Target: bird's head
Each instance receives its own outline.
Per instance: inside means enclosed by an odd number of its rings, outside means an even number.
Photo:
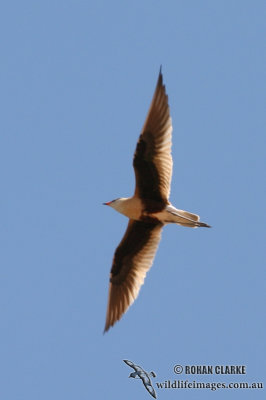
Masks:
[[[122,198],[119,198],[115,199],[109,202],[103,203],[103,205],[107,205],[120,212],[121,208],[121,206],[123,202],[126,199]]]

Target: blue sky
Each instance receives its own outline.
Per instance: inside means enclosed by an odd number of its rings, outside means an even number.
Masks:
[[[10,1],[1,5],[0,20],[1,137],[0,156],[1,185],[0,262],[1,345],[0,368],[0,398],[4,400],[150,399],[140,381],[127,379],[131,369],[121,360],[128,359],[157,374],[153,382],[178,379],[202,382],[266,382],[265,375],[265,91],[265,34],[266,6],[264,1],[106,1]],[[174,226],[166,227],[153,265],[137,300],[120,322],[103,336],[109,276],[113,254],[126,228],[127,219],[101,204],[121,196],[130,196],[135,188],[132,159],[136,143],[152,97],[161,63],[168,95],[173,123],[173,174],[171,200],[176,207],[200,214],[202,220],[212,225],[212,229],[190,229]],[[262,390],[184,390],[156,390],[158,399],[260,399],[265,395]],[[247,375],[174,375],[174,364],[189,365],[246,365]]]

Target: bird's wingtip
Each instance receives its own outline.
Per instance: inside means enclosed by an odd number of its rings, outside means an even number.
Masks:
[[[162,69],[162,65],[160,65],[159,73],[158,80],[157,84],[161,84],[162,86],[163,82],[163,78]]]
[[[104,334],[109,331],[109,329],[113,327],[115,323],[116,322],[111,322],[107,320],[106,321],[103,333]]]
[[[208,225],[208,224],[203,222],[199,222],[199,226],[201,227],[212,228],[212,226]]]

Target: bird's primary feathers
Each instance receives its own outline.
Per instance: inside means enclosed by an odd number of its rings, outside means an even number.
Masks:
[[[134,196],[130,198],[120,198],[104,204],[108,205],[129,218],[128,226],[123,238],[115,252],[111,270],[105,332],[119,320],[136,298],[143,283],[147,272],[152,265],[161,236],[162,227],[169,222],[189,227],[210,227],[206,224],[201,222],[199,216],[186,211],[176,209],[169,200],[172,171],[172,158],[171,154],[172,136],[172,125],[169,106],[162,75],[160,70],[158,81],[148,114],[138,141],[135,152],[133,162],[136,183]]]

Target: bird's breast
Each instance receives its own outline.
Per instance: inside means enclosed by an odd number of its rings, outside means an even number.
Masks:
[[[118,211],[126,216],[131,219],[135,220],[139,220],[141,219],[142,211],[143,208],[142,203],[140,199],[136,197],[132,197],[132,198],[123,199],[123,200]]]

